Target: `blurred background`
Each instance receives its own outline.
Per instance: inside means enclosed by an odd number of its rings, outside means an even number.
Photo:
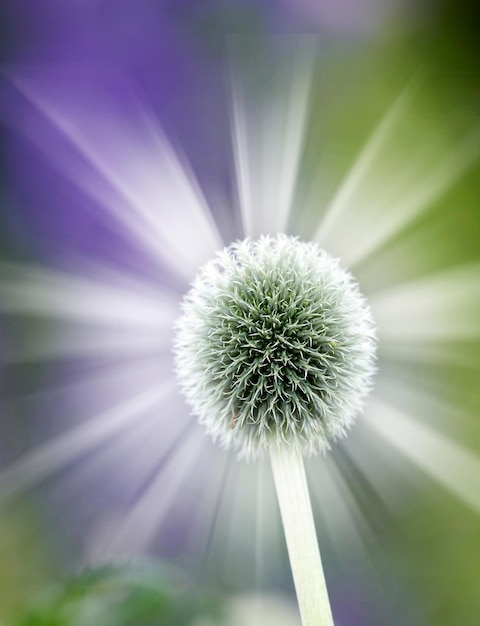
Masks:
[[[67,319],[12,305],[15,281],[32,284],[37,302],[57,294],[62,308],[62,289],[70,273],[109,280],[120,286],[125,275],[136,289],[154,286],[180,297],[186,288],[168,263],[160,264],[99,205],[103,190],[86,165],[86,154],[63,112],[83,112],[85,128],[105,144],[105,156],[123,176],[122,146],[139,138],[129,128],[137,118],[139,101],[193,174],[226,245],[242,235],[233,162],[231,91],[241,84],[253,103],[262,102],[268,122],[268,102],[297,97],[302,88],[289,77],[309,75],[306,121],[291,230],[308,240],[352,168],[371,167],[343,220],[330,221],[325,237],[333,253],[345,259],[368,296],[406,285],[406,298],[436,286],[435,297],[447,309],[445,325],[433,314],[429,342],[420,334],[405,344],[393,325],[379,349],[379,397],[442,432],[427,439],[423,448],[414,446],[422,431],[405,431],[407,444],[387,448],[377,432],[359,428],[325,460],[309,467],[319,538],[337,626],[412,625],[477,625],[480,608],[480,392],[479,277],[480,247],[480,10],[477,2],[374,0],[136,0],[51,0],[41,3],[4,0],[0,9],[2,70],[0,76],[1,181],[0,186],[0,625],[89,624],[299,624],[289,568],[267,467],[233,463],[221,452],[204,485],[201,463],[194,481],[192,464],[178,459],[155,492],[166,508],[160,531],[143,520],[136,505],[155,480],[155,463],[133,477],[136,459],[147,454],[140,424],[129,442],[74,439],[86,416],[108,410],[116,397],[128,397],[139,379],[162,380],[168,365],[155,362],[155,354],[118,353],[106,346],[104,332],[84,320],[75,326]],[[113,551],[102,550],[118,520],[131,512],[129,531]],[[193,520],[204,519],[191,503],[194,494],[216,502],[200,534]],[[97,120],[119,120],[126,136],[116,144]],[[388,142],[370,159],[368,149],[387,134]],[[63,272],[57,282],[41,274],[41,267]],[[166,207],[162,219],[169,223],[169,211],[181,217],[181,208]],[[186,410],[172,391],[172,412]],[[406,314],[416,321],[416,301]],[[366,465],[358,458],[358,449],[372,461]],[[415,292],[407,286],[420,279]]]

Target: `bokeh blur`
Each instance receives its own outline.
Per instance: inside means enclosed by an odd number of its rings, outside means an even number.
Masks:
[[[196,227],[187,210],[189,196],[179,205],[168,185],[185,170],[185,181],[195,180],[223,244],[243,236],[238,177],[244,149],[253,153],[250,177],[271,190],[254,201],[253,227],[262,232],[262,203],[280,205],[294,176],[289,231],[307,240],[315,236],[351,269],[371,302],[379,324],[378,392],[350,436],[325,458],[307,463],[318,533],[336,624],[343,626],[477,626],[480,609],[480,12],[478,2],[374,0],[47,0],[3,0],[0,10],[1,49],[0,96],[1,167],[0,203],[0,625],[15,626],[272,624],[298,626],[293,587],[267,463],[241,464],[195,434],[179,446],[194,425],[175,389],[163,395],[171,362],[157,358],[170,347],[146,307],[123,296],[129,292],[150,302],[161,293],[163,311],[175,309],[207,235]],[[125,207],[148,201],[160,189],[155,228],[138,228]],[[158,397],[143,394],[145,385],[159,388]],[[154,406],[167,417],[159,430]],[[245,144],[241,130],[253,119]],[[301,120],[288,118],[302,108]]]

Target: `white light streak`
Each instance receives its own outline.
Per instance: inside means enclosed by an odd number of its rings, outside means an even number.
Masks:
[[[365,147],[356,160],[327,210],[317,230],[314,239],[340,257],[345,265],[352,269],[374,253],[415,218],[430,208],[480,157],[480,128],[476,127],[456,142],[442,140],[425,132],[421,145],[418,144],[418,135],[408,138],[411,128],[408,124],[411,103],[415,85],[411,84],[401,95],[373,132]],[[408,130],[403,137],[402,129]]]
[[[309,105],[311,78],[313,70],[313,51],[308,48],[299,55],[295,66],[290,72],[286,70],[282,78],[288,83],[273,88],[267,99],[253,103],[246,98],[245,91],[232,74],[232,137],[240,208],[245,236],[256,238],[262,234],[286,232],[294,201]]]
[[[423,424],[419,420],[408,417],[398,410],[376,399],[372,399],[370,407],[371,411],[365,415],[364,421],[394,448],[400,452],[411,462],[475,511],[480,514],[480,459],[472,452],[442,434]]]
[[[419,167],[414,179],[405,182],[404,190],[396,195],[396,199],[383,202],[379,205],[372,200],[372,205],[378,205],[374,228],[368,219],[365,220],[365,228],[361,231],[356,233],[351,254],[344,255],[344,261],[352,268],[371,255],[415,218],[433,206],[435,202],[459,180],[462,176],[478,159],[480,155],[480,128],[476,128],[459,141],[457,145],[436,155],[432,162]]]
[[[390,109],[377,126],[335,195],[326,212],[313,238],[322,245],[326,245],[334,230],[336,235],[338,230],[344,226],[349,213],[356,210],[360,189],[372,175],[372,171],[381,154],[389,144],[400,119],[402,119],[412,96],[412,90],[410,86],[399,96]]]
[[[121,403],[117,406],[100,414],[47,443],[27,453],[12,464],[0,474],[0,502],[45,479],[88,451],[108,440],[127,426],[142,418],[142,414],[158,407],[161,400],[166,398],[172,391],[173,383],[158,386]]]
[[[126,124],[113,109],[107,109],[99,102],[89,110],[70,111],[57,105],[25,80],[17,77],[12,80],[19,89],[84,158],[92,168],[87,173],[78,168],[68,167],[68,163],[57,162],[65,174],[126,227],[128,235],[134,235],[150,253],[189,280],[195,275],[196,269],[223,244],[198,186],[182,164],[162,132],[158,123],[153,121],[144,107],[135,118],[131,117]],[[50,154],[54,161],[57,155]]]
[[[461,339],[480,337],[480,265],[474,264],[451,269],[415,280],[372,295],[369,301],[378,329],[380,344],[385,341],[414,340],[421,343],[434,340]]]
[[[366,545],[366,539],[373,543],[372,534],[364,515],[354,497],[352,491],[331,459],[320,459],[321,463],[315,462],[307,465],[308,470],[309,484],[316,501],[316,509],[322,515],[332,543],[337,554],[344,557],[346,566],[350,566],[355,560],[362,564],[364,570],[370,562]]]
[[[190,491],[188,485],[190,478],[199,466],[199,460],[202,454],[203,434],[196,429],[191,429],[175,444],[175,448],[163,467],[159,467],[158,472],[136,502],[125,515],[120,522],[120,526],[112,535],[109,543],[105,547],[107,555],[124,554],[132,555],[144,553],[148,548],[167,517],[174,501],[180,493],[185,497],[189,497]],[[163,454],[159,454],[156,461],[160,463]]]
[[[131,279],[98,271],[93,279],[83,275],[19,265],[2,263],[0,267],[0,313],[17,316],[32,316],[47,324],[41,331],[23,333],[17,338],[16,345],[4,357],[11,362],[27,361],[44,358],[103,356],[126,354],[136,355],[165,352],[169,348],[172,324],[177,315],[178,303],[175,295],[159,288],[150,287]]]
[[[0,312],[12,314],[21,314],[52,318],[60,318],[71,321],[154,329],[158,331],[169,329],[176,315],[177,300],[173,294],[162,293],[161,289],[147,288],[126,279],[108,282],[102,281],[100,276],[95,279],[70,273],[5,263],[0,263]]]

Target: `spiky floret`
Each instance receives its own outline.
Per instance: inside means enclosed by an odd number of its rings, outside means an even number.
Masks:
[[[192,409],[208,432],[225,446],[238,448],[242,456],[249,457],[268,447],[287,445],[309,454],[328,447],[329,441],[343,435],[361,408],[363,400],[371,388],[375,355],[375,332],[370,310],[355,281],[339,264],[316,244],[302,242],[295,238],[279,235],[275,237],[265,236],[256,241],[245,240],[231,244],[203,267],[182,304],[183,314],[176,324],[175,355],[178,379]]]

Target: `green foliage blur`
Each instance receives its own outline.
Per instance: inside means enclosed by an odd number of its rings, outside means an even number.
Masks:
[[[186,578],[178,571],[155,562],[128,564],[88,570],[64,582],[48,586],[31,600],[15,616],[10,626],[190,626],[200,619],[212,626],[219,623],[221,615],[219,600],[209,594],[193,588]]]

